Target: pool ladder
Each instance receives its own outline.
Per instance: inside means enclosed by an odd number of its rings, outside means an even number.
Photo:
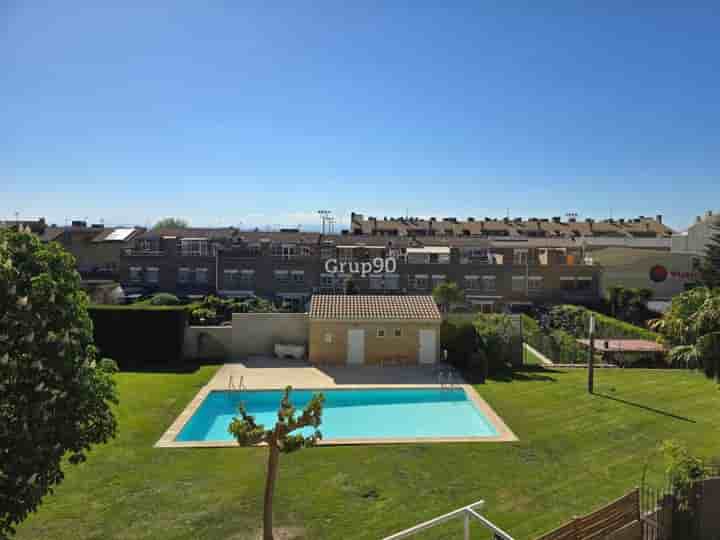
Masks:
[[[244,376],[241,376],[237,385],[235,385],[233,376],[231,375],[230,374],[228,381],[228,390],[234,391],[238,391],[247,390],[247,388],[244,383]]]
[[[455,384],[453,378],[454,374],[452,369],[439,371],[437,376],[438,384],[440,385],[441,389],[445,389],[449,390],[453,389]]]

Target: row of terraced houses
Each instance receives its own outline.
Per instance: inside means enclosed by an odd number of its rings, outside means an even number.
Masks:
[[[140,294],[163,291],[191,297],[212,293],[240,298],[254,295],[289,304],[299,310],[304,309],[312,294],[342,293],[350,279],[360,294],[428,294],[438,283],[451,281],[463,288],[468,306],[487,311],[523,306],[538,302],[592,303],[600,297],[602,266],[594,259],[602,250],[613,249],[654,252],[669,250],[672,230],[663,224],[661,216],[619,220],[503,219],[455,219],[374,218],[352,213],[350,229],[338,234],[319,234],[290,229],[270,232],[220,228],[156,229],[137,234],[120,258],[120,280],[126,290]]]

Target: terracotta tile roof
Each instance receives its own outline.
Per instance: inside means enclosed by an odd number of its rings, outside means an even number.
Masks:
[[[441,315],[432,297],[428,295],[418,296],[362,295],[313,295],[311,299],[310,319],[353,320],[397,319],[418,320],[441,320]]]

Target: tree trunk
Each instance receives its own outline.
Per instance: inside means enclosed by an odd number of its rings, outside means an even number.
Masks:
[[[279,460],[279,449],[277,445],[276,434],[273,434],[272,438],[269,442],[269,452],[264,500],[263,533],[263,540],[274,540],[273,535],[272,519],[273,513],[273,499]]]

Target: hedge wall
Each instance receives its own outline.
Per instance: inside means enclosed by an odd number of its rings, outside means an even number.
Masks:
[[[524,341],[555,363],[564,364],[569,364],[586,363],[588,358],[588,350],[579,344],[574,336],[567,332],[562,330],[555,330],[548,334],[543,332],[536,320],[527,315],[522,314],[523,328],[523,337]]]
[[[596,322],[595,337],[599,339],[607,338],[608,339],[642,339],[652,341],[658,341],[661,335],[646,329],[580,306],[570,305],[562,305],[553,309],[582,312],[584,317],[586,328],[589,324],[590,314],[595,314]]]
[[[115,360],[121,369],[132,369],[154,364],[169,364],[178,362],[182,360],[184,334],[188,318],[188,311],[185,307],[169,306],[107,306],[90,306],[89,312],[92,319],[95,344],[99,351],[101,357],[107,357]]]

